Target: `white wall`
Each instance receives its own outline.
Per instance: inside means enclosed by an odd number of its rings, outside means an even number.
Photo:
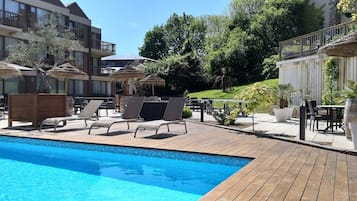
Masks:
[[[286,84],[290,83],[296,90],[300,90],[302,93],[302,97],[307,96],[313,100],[315,100],[319,103],[321,103],[323,88],[324,88],[323,65],[328,57],[326,56],[319,56],[315,55],[311,56],[303,57],[295,59],[280,61],[276,64],[279,69],[279,84]],[[339,89],[342,89],[346,86],[347,80],[353,80],[357,81],[357,57],[351,58],[340,58],[340,65],[338,84]]]

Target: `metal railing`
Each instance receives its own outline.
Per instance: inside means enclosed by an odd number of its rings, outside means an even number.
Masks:
[[[333,26],[323,29],[307,34],[279,42],[279,48],[280,60],[289,59],[306,56],[312,55],[317,53],[318,49],[323,46],[340,38],[350,33],[357,31],[357,24],[356,20],[351,22],[345,23]]]
[[[20,28],[21,27],[20,22],[20,15],[16,13],[8,12],[9,11],[0,10],[0,23],[4,25]]]
[[[115,44],[107,42],[92,38],[92,46],[90,46],[94,49],[100,50],[104,52],[108,52],[115,53],[116,49],[115,51]]]

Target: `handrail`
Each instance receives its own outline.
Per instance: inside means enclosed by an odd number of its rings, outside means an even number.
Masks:
[[[1,10],[0,11],[0,23],[4,25],[11,26],[19,28],[21,27],[20,22],[20,14],[15,13],[7,11]]]
[[[357,21],[352,21],[350,22],[344,23],[336,25],[303,35],[279,42],[279,48],[280,60],[295,58],[315,54],[318,50],[321,47],[340,38],[345,35],[357,31]]]
[[[106,52],[110,52],[115,53],[115,44],[108,42],[93,38],[92,39],[92,48],[100,50]]]

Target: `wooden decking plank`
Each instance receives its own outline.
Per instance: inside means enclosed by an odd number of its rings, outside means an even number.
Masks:
[[[286,150],[286,148],[279,146],[275,151],[270,153],[274,153],[275,154],[271,154],[266,157],[267,159],[264,164],[265,165],[260,165],[258,166],[245,176],[242,180],[238,181],[229,189],[222,195],[220,199],[231,200],[235,199],[239,193],[243,191],[249,183],[250,184],[256,178],[258,177],[273,164],[275,160],[281,156]]]
[[[337,154],[338,153],[329,151],[323,176],[322,178],[318,196],[317,200],[320,201],[325,201],[334,200],[334,192],[335,180],[336,170]]]
[[[303,151],[299,156],[296,156],[296,159],[293,164],[289,169],[288,171],[283,177],[281,181],[271,194],[267,200],[271,200],[273,201],[280,200],[284,200],[285,197],[289,191],[297,176],[303,166],[303,165],[308,157],[309,153],[311,152],[311,148],[302,147]]]
[[[346,154],[338,153],[337,158],[336,176],[335,183],[334,200],[343,201],[347,201],[349,200],[348,189],[348,183],[347,164],[347,159]]]
[[[352,201],[357,201],[357,157],[355,156],[347,155],[347,161],[348,175],[349,197],[350,195],[349,200]]]
[[[314,149],[315,150],[312,150],[309,157],[306,161],[299,173],[296,179],[285,198],[286,201],[291,201],[300,200],[303,193],[305,189],[308,179],[310,176],[317,158],[319,155],[319,151]]]
[[[278,158],[267,168],[252,182],[234,199],[237,200],[253,200],[256,198],[255,195],[259,189],[260,190],[264,186],[266,182],[270,180],[275,173],[279,170],[282,165],[291,163],[296,159],[296,156],[298,156],[301,150],[296,147],[295,149],[291,148],[291,152],[287,151],[285,152]]]
[[[301,200],[307,201],[316,200],[318,195],[318,191],[320,187],[321,183],[321,181],[325,167],[326,159],[327,161],[327,156],[328,152],[324,150],[320,150],[319,156],[315,164],[307,183],[305,187],[305,190],[302,196]]]
[[[269,146],[264,147],[264,148],[266,152],[260,158],[256,159],[253,160],[253,161],[238,172],[233,175],[227,179],[219,185],[213,189],[202,198],[201,201],[210,201],[219,199],[226,191],[234,185],[235,185],[237,181],[243,180],[245,176],[252,172],[253,170],[257,168],[259,164],[267,162],[271,161],[269,160],[269,155],[275,151],[280,149],[280,147],[276,146],[279,143],[277,142],[273,143],[270,143]]]

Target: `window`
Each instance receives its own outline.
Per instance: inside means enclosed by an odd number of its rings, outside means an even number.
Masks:
[[[99,62],[97,58],[92,58],[93,67],[92,74],[94,75],[98,75],[98,71],[99,65],[98,64]]]
[[[92,93],[95,95],[106,96],[111,94],[111,85],[109,86],[107,86],[107,82],[97,81],[92,81],[92,91],[93,89]]]
[[[95,96],[96,95],[100,94],[100,82],[98,81],[92,81],[92,92]]]
[[[5,0],[5,11],[8,11],[9,12],[18,14],[19,12],[19,3],[13,0]]]
[[[84,94],[84,90],[83,81],[81,80],[75,80],[75,93],[74,95],[78,96],[82,96]]]
[[[9,78],[11,79],[7,79],[5,82],[5,94],[13,94],[18,93],[18,78]]]
[[[84,65],[84,57],[82,52],[75,52],[74,54],[76,67],[83,69]]]
[[[43,26],[49,24],[50,19],[49,18],[50,15],[48,11],[38,8],[37,9],[37,23],[39,26]]]
[[[4,56],[6,57],[8,56],[10,51],[15,47],[17,43],[17,39],[8,37],[5,37],[5,41]]]

